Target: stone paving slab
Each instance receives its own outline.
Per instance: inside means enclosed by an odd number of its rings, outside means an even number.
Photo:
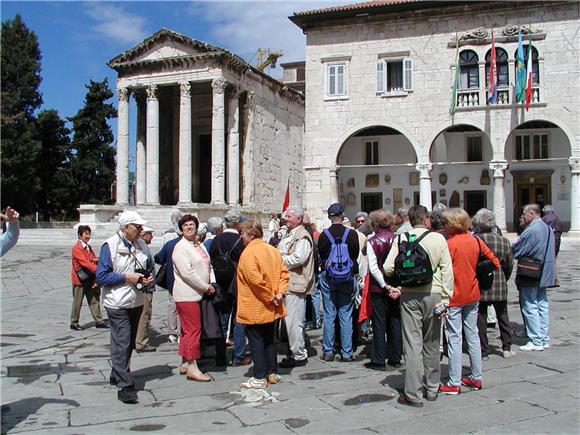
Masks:
[[[503,360],[497,329],[488,329],[490,345],[495,352],[484,364],[484,389],[477,392],[464,392],[458,396],[442,396],[418,410],[396,404],[397,390],[403,386],[403,371],[376,372],[363,369],[363,360],[350,363],[326,362],[319,360],[321,330],[309,332],[314,347],[307,366],[281,371],[283,382],[269,388],[279,401],[257,405],[241,402],[239,383],[252,375],[251,366],[217,369],[210,358],[199,363],[216,378],[212,383],[190,382],[178,374],[177,345],[168,342],[166,332],[167,293],[159,291],[154,297],[152,343],[159,347],[156,353],[133,354],[132,366],[139,390],[139,404],[126,406],[116,399],[115,388],[108,384],[110,367],[108,330],[96,330],[86,303],[81,312],[82,332],[68,329],[71,300],[70,246],[17,246],[0,263],[1,285],[0,380],[2,396],[2,433],[114,434],[146,431],[172,434],[191,433],[255,434],[314,433],[543,433],[580,433],[580,371],[578,361],[580,350],[580,299],[577,292],[580,284],[580,266],[572,255],[560,255],[562,288],[549,290],[551,349],[543,352],[523,353],[516,348],[527,340],[514,338],[515,358]],[[514,328],[522,326],[515,287],[510,281],[509,314]],[[445,357],[442,362],[442,378],[448,371]],[[468,356],[464,355],[464,371],[469,372]]]

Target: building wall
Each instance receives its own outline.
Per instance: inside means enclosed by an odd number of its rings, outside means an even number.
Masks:
[[[555,123],[561,130],[550,130],[553,137],[552,145],[562,157],[580,156],[580,129],[578,121],[580,71],[577,40],[579,5],[573,2],[565,4],[536,4],[534,8],[522,7],[511,9],[494,2],[492,10],[484,5],[439,10],[440,16],[424,16],[419,13],[400,16],[395,20],[378,23],[366,22],[307,30],[306,70],[305,204],[313,216],[321,221],[332,198],[331,185],[331,170],[337,163],[338,152],[344,145],[348,146],[350,137],[362,129],[375,125],[388,126],[401,132],[415,151],[419,162],[428,161],[432,143],[441,141],[440,133],[452,125],[465,124],[476,127],[486,133],[490,148],[485,147],[483,164],[435,166],[432,172],[432,190],[439,191],[438,177],[443,170],[448,175],[447,196],[454,189],[488,189],[488,206],[492,205],[493,178],[488,186],[479,184],[482,169],[487,169],[490,158],[504,160],[507,146],[511,146],[511,133],[518,125],[531,120],[545,120]],[[456,112],[453,119],[449,114],[456,50],[447,46],[455,36],[483,26],[499,31],[507,25],[520,23],[544,30],[545,39],[533,41],[542,62],[540,92],[542,104],[532,106],[527,113],[520,107],[466,109]],[[408,52],[413,61],[413,91],[404,96],[385,97],[376,94],[375,63],[381,53]],[[569,177],[570,172],[566,160],[547,162],[514,163],[506,173],[505,187],[507,217],[510,222],[513,200],[510,169],[549,167],[553,171],[552,201],[564,220],[570,220],[570,200],[566,198],[567,186],[561,185],[560,176]],[[348,99],[324,100],[324,59],[348,59]],[[443,137],[448,144],[447,161],[463,161],[455,158],[463,146],[446,132]],[[388,171],[401,177],[390,182],[411,191],[406,178],[413,167]],[[487,44],[460,47],[475,50],[482,62],[491,46]],[[510,59],[514,58],[517,42],[495,44],[506,49]],[[342,168],[339,172],[339,184],[355,170]],[[455,184],[465,176],[469,176],[468,184]],[[360,190],[353,191],[360,201]],[[510,71],[510,86],[514,83]],[[387,169],[380,169],[383,176]],[[354,207],[348,209],[352,214]]]

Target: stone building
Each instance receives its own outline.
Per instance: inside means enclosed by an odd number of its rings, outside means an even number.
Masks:
[[[306,64],[305,205],[315,218],[322,221],[329,203],[343,201],[350,218],[357,210],[394,209],[420,203],[430,208],[434,202],[463,207],[471,214],[481,207],[494,209],[500,227],[516,231],[522,204],[531,203],[552,204],[567,228],[580,232],[580,71],[578,47],[579,2],[493,2],[396,0],[370,2],[295,13],[290,19],[307,34]],[[515,60],[520,30],[527,59],[527,45],[532,42],[533,95],[529,111],[515,101]],[[495,41],[497,63],[498,99],[496,104],[488,104],[487,86],[492,31]],[[458,56],[460,84],[454,113],[450,114],[451,98]]]
[[[251,215],[260,216],[264,213],[280,210],[289,178],[293,202],[302,202],[303,170],[302,152],[304,123],[304,96],[254,68],[239,57],[227,51],[163,28],[136,46],[118,55],[107,64],[117,72],[118,117],[116,206],[81,206],[81,222],[105,221],[131,205],[152,221],[168,223],[171,210],[195,211],[204,219],[214,214],[222,214],[225,208],[234,206]],[[135,146],[135,204],[129,204],[129,147]],[[136,116],[130,117],[130,110],[136,110]]]

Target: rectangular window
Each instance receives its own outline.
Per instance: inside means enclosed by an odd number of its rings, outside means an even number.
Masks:
[[[474,89],[479,88],[479,70],[477,65],[473,66],[467,66],[463,65],[465,66],[461,66],[460,73],[461,79],[460,81],[461,89]]]
[[[406,58],[404,59],[381,59],[377,61],[376,68],[376,72],[377,92],[382,93],[400,93],[404,91],[412,91],[412,72],[413,70],[412,59]]]
[[[479,162],[483,161],[482,140],[482,136],[475,136],[471,137],[466,137],[466,153],[468,162]]]
[[[326,97],[339,97],[347,95],[346,84],[346,63],[342,62],[342,63],[325,64],[326,74]]]
[[[530,134],[528,135],[520,135],[516,136],[516,160],[545,159],[549,158],[548,134]]]
[[[379,165],[378,145],[378,141],[369,141],[365,143],[365,165]]]

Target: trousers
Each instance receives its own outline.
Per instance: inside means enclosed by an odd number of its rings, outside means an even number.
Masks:
[[[130,366],[131,358],[135,343],[138,325],[142,310],[142,306],[137,307],[116,309],[106,308],[107,313],[110,324],[110,352],[112,368],[111,374],[111,378],[115,380],[119,388],[134,386],[134,379],[131,373]]]

